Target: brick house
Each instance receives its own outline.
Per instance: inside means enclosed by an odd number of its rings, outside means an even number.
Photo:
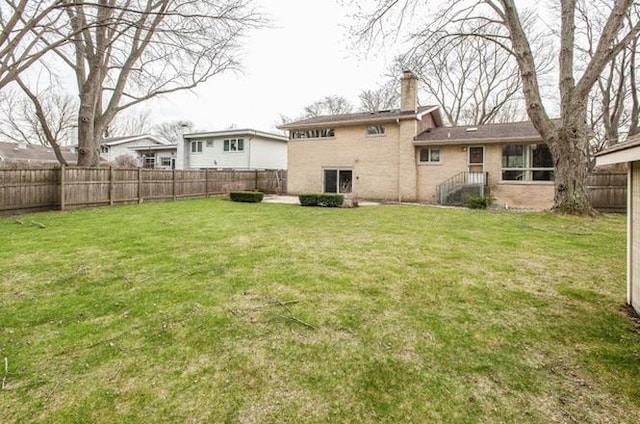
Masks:
[[[553,177],[553,165],[550,152],[530,122],[485,125],[476,127],[444,127],[438,106],[417,106],[417,79],[411,71],[405,71],[401,80],[401,108],[396,110],[315,117],[286,124],[279,127],[289,132],[288,155],[288,188],[291,195],[306,192],[340,192],[351,193],[357,198],[374,200],[450,204],[458,203],[470,194],[490,194],[496,204],[507,207],[545,209],[552,206],[554,190]]]

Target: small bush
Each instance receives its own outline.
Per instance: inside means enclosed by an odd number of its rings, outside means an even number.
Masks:
[[[301,206],[309,206],[332,207],[341,207],[344,201],[344,196],[340,194],[312,194],[303,194],[299,195],[299,199]]]
[[[241,191],[233,191],[229,193],[230,200],[238,202],[257,203],[261,202],[263,199],[263,193],[259,192]]]
[[[473,209],[486,209],[490,204],[490,199],[488,196],[478,195],[476,196],[469,196],[466,200],[466,207]]]

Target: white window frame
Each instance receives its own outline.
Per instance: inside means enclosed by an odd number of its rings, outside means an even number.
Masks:
[[[420,147],[418,151],[418,164],[428,164],[432,165],[441,164],[442,162],[441,158],[442,158],[441,147]],[[427,150],[427,160],[422,161],[422,152]],[[435,152],[437,152],[437,160],[432,160],[433,154]]]
[[[227,153],[234,153],[243,152],[245,147],[244,144],[244,138],[235,138],[231,139],[224,139],[223,144],[223,151]]]
[[[554,170],[553,166],[549,167],[533,167],[533,157],[532,150],[539,145],[544,145],[544,143],[524,144],[512,143],[514,144],[506,144],[501,147],[501,170],[500,174],[501,182],[510,183],[535,183],[548,184],[554,182]],[[524,154],[523,167],[502,167],[504,151],[503,148],[508,146],[523,146]],[[552,178],[548,180],[533,180],[533,174],[535,171],[551,172]],[[505,171],[510,172],[521,172],[523,179],[503,179],[503,174]]]
[[[191,153],[202,153],[203,149],[203,145],[202,141],[191,141]]]
[[[156,159],[155,155],[151,154],[143,154],[142,161],[142,168],[149,169],[155,169]]]

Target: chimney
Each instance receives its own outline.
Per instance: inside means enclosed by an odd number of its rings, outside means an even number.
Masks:
[[[416,112],[417,108],[417,78],[413,72],[409,70],[405,70],[401,79],[401,103],[400,112]]]

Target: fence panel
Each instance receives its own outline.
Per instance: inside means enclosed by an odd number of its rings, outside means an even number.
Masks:
[[[592,205],[596,210],[622,212],[626,211],[627,203],[627,173],[593,173],[588,178],[587,184],[588,188],[588,192]]]
[[[10,169],[0,168],[0,211],[6,211],[28,209],[35,209],[50,208],[51,206],[59,203],[59,169],[52,168],[44,169]]]
[[[216,170],[170,170],[65,167],[58,168],[49,168],[7,169],[0,168],[0,212],[36,209],[70,208],[138,202],[145,200],[159,200],[198,197],[228,193],[233,190],[252,190],[256,189],[266,192],[286,193],[286,171]]]

